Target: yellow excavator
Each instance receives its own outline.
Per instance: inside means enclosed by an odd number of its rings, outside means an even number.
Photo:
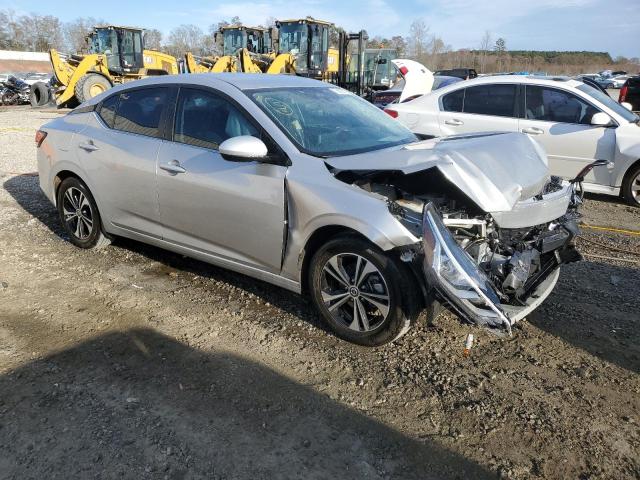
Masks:
[[[271,37],[272,29],[267,29],[260,27],[251,27],[240,25],[234,25],[221,28],[214,36],[215,42],[222,45],[223,55],[214,57],[210,56],[198,57],[189,52],[185,54],[185,65],[187,73],[232,72],[241,72],[259,73],[258,67],[262,64],[272,61],[275,57],[272,46]],[[255,58],[256,66],[251,66],[247,61],[248,56]]]
[[[45,90],[44,84],[32,86],[32,105],[36,106],[45,105],[51,98],[58,107],[74,105],[85,101],[105,91],[115,85],[155,75],[178,74],[179,70],[177,60],[172,56],[161,52],[144,49],[143,29],[139,28],[109,25],[95,27],[87,37],[88,53],[67,55],[61,53],[54,49],[50,50],[50,58],[54,73],[54,83],[50,90]]]

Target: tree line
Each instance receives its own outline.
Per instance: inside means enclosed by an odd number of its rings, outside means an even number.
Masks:
[[[634,73],[640,72],[640,59],[620,57],[614,59],[606,52],[577,52],[508,50],[506,38],[494,38],[491,32],[485,31],[474,48],[454,49],[439,36],[433,33],[424,20],[418,19],[412,22],[407,36],[397,35],[389,37],[373,36],[367,40],[367,48],[395,48],[398,52],[398,56],[417,60],[432,70],[460,67],[475,68],[479,73],[524,71],[554,74],[571,74],[595,72],[608,68],[628,71]],[[63,52],[86,53],[87,46],[85,38],[95,25],[106,24],[106,20],[92,17],[80,17],[68,22],[63,22],[55,16],[32,13],[18,15],[12,9],[0,10],[0,49],[32,51],[46,51],[53,47]],[[160,50],[178,57],[189,51],[197,55],[220,55],[219,47],[214,40],[214,34],[223,26],[243,24],[238,16],[209,25],[206,31],[193,24],[178,25],[166,35],[157,29],[146,29],[145,34],[145,48]],[[267,28],[275,25],[275,18],[269,16],[261,26]],[[342,31],[342,27],[336,27],[336,31]],[[338,39],[334,33],[332,40]]]

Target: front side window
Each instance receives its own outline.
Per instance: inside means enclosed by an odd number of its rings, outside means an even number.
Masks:
[[[367,101],[342,89],[333,87],[297,87],[293,88],[263,89],[245,92],[273,121],[301,151],[320,157],[347,155],[386,148],[411,143],[417,141],[417,137],[401,124]]]
[[[562,123],[584,124],[589,125],[594,114],[599,112],[599,110],[570,92],[550,87],[532,86],[527,85],[525,99],[525,119]]]
[[[516,98],[516,85],[504,84],[495,84],[491,85],[483,85],[466,88],[463,109],[463,113],[469,113],[496,116],[515,117],[514,110]]]
[[[245,116],[241,111],[226,99],[212,92],[197,89],[181,88],[178,100],[174,125],[173,141],[188,144],[204,148],[217,149],[222,142],[233,137],[248,135],[260,138],[260,134],[258,130]]]
[[[586,84],[583,84],[576,87],[580,91],[587,94],[615,112],[629,122],[638,122],[638,115],[630,111],[626,108],[601,91]]]
[[[168,89],[164,88],[149,88],[124,92],[119,95],[119,102],[113,128],[121,131],[160,138],[160,122],[163,109],[167,99]]]
[[[464,99],[465,89],[461,89],[447,94],[442,97],[442,105],[443,111],[452,112],[462,112],[463,108],[463,103]]]

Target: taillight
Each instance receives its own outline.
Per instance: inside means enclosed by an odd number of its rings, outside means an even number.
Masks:
[[[626,100],[626,96],[628,92],[628,85],[624,84],[620,91],[619,98],[619,102],[623,102]]]
[[[400,66],[400,71],[402,75],[406,75],[408,72],[408,68],[406,66],[402,66],[401,68]]]
[[[398,112],[394,110],[390,109],[384,109],[384,112],[391,116],[393,118],[397,118],[398,116]]]
[[[35,139],[36,147],[40,147],[47,135],[47,132],[40,130],[38,130],[35,135]]]

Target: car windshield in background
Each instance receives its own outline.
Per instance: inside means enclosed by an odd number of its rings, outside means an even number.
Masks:
[[[604,105],[609,108],[629,122],[638,122],[640,117],[621,105],[606,94],[586,84],[575,87],[579,90],[594,98]]]
[[[312,155],[324,157],[354,154],[415,142],[419,139],[405,127],[368,102],[340,88],[326,87],[300,87],[257,90],[246,92],[252,99],[296,145],[302,151]]]

